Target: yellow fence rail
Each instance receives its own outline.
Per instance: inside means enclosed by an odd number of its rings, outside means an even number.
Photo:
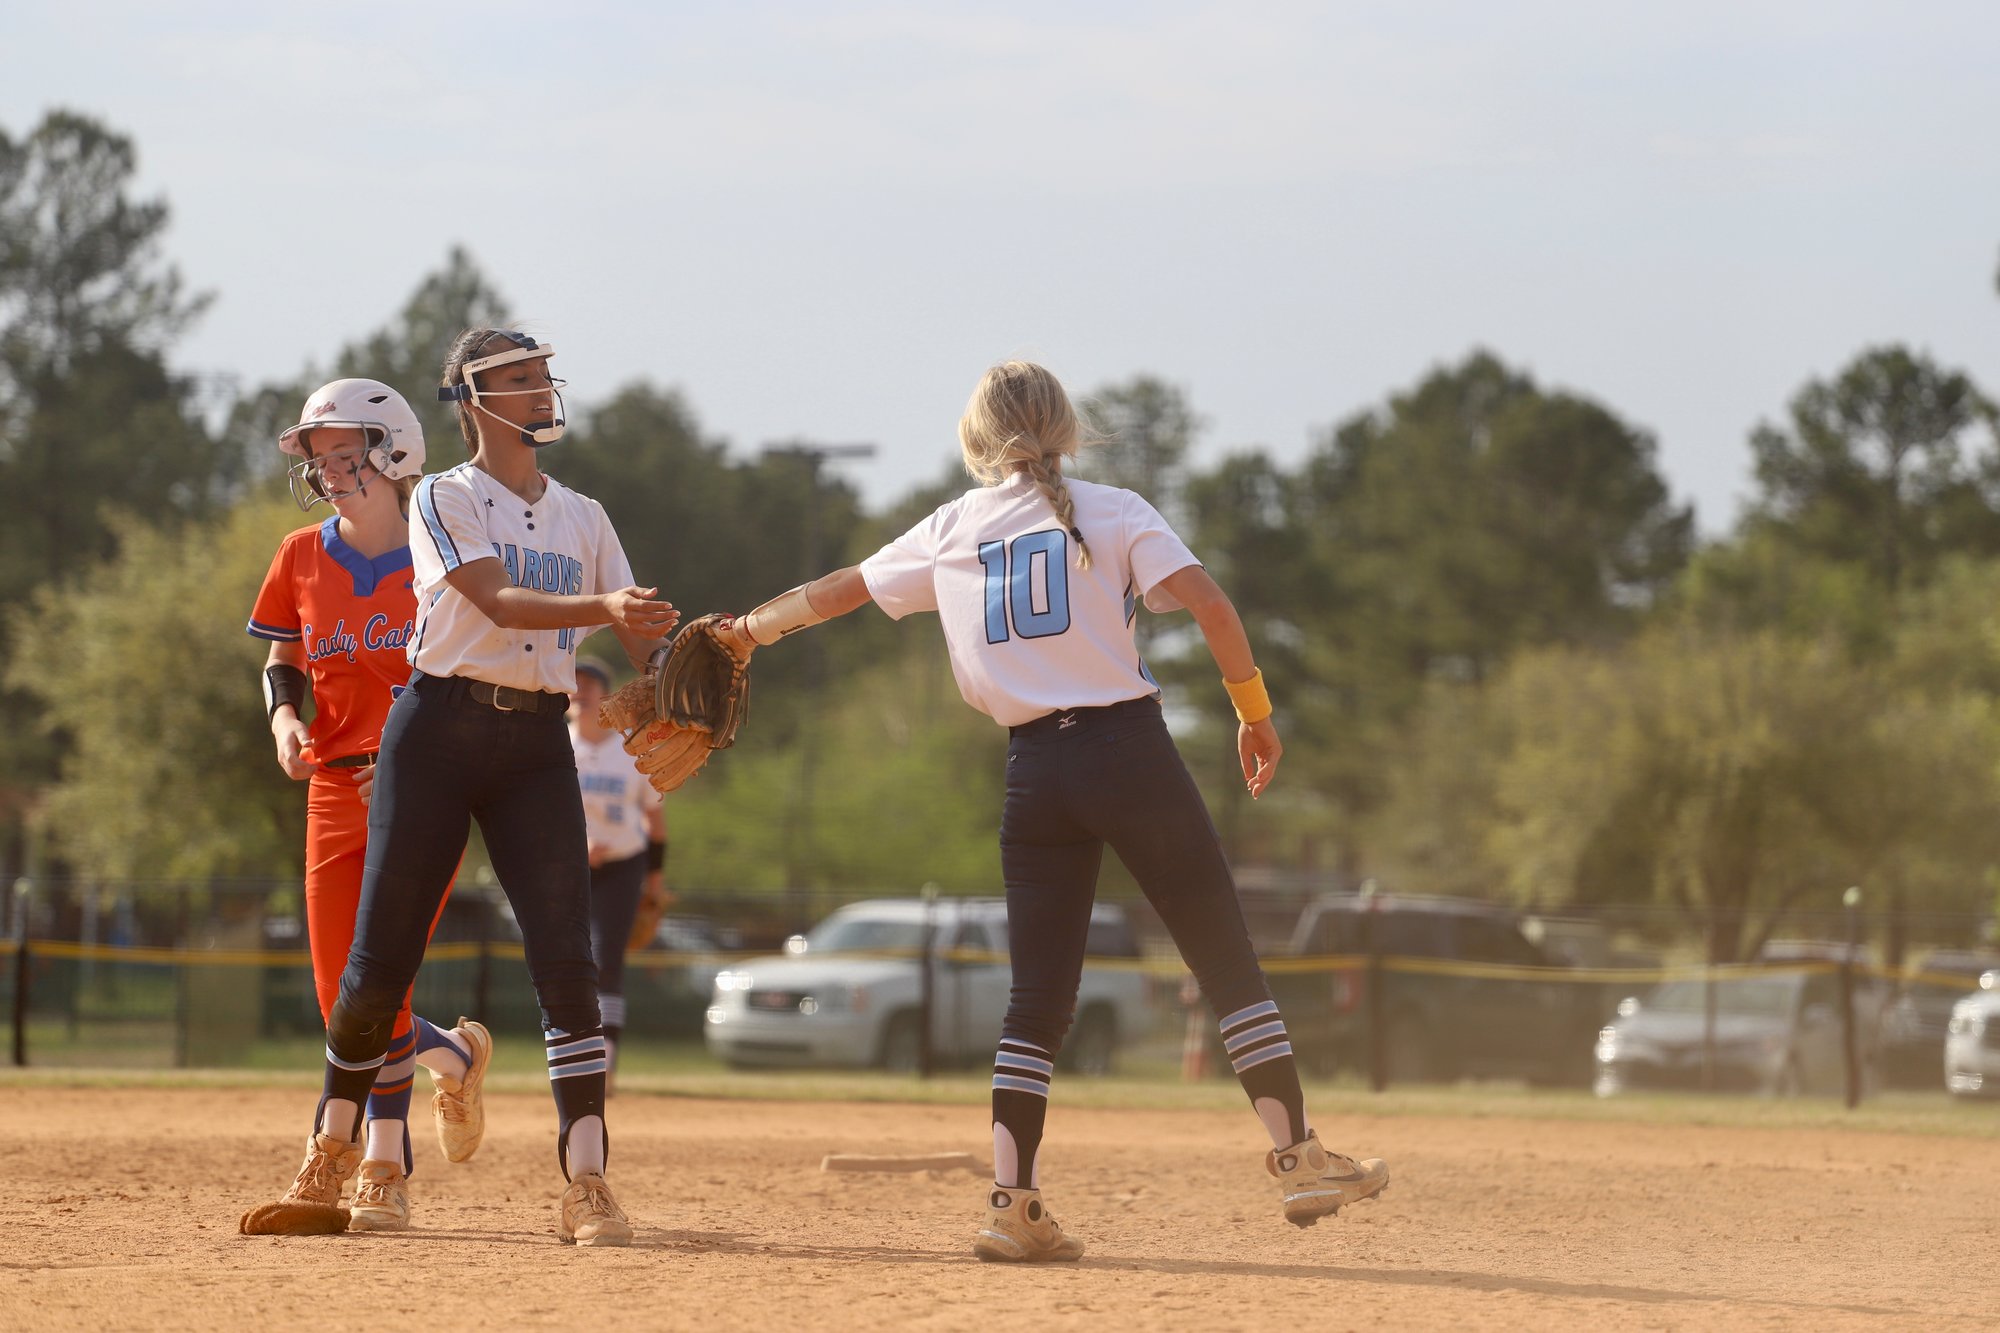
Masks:
[[[1384,954],[1372,964],[1386,973],[1472,979],[1606,985],[1644,985],[1683,980],[1727,982],[1769,976],[1838,974],[1840,964],[1824,960],[1720,965],[1685,964],[1606,968],[1515,965]],[[218,967],[308,967],[312,959],[306,950],[157,948],[58,941],[29,941],[30,957],[122,964]],[[628,967],[720,966],[728,968],[778,956],[768,951],[692,953],[643,949],[627,954]],[[1272,956],[1263,960],[1264,971],[1276,975],[1366,972],[1372,963],[1367,955]],[[1977,978],[1861,963],[1854,966],[1854,974],[1890,983],[1972,991],[1981,988]],[[518,943],[497,941],[486,944],[459,941],[431,946],[426,962],[473,961],[484,953],[489,959],[523,961],[526,950]],[[1173,978],[1184,976],[1185,968],[1176,958],[1086,957],[1085,967]],[[938,960],[967,966],[1007,964],[1006,953],[962,949],[939,951]],[[844,951],[842,957],[913,961],[921,955],[915,950]],[[0,958],[11,957],[19,946],[15,940],[0,941]]]

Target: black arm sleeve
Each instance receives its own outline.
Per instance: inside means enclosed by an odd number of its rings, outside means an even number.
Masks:
[[[267,711],[267,722],[274,717],[278,707],[284,704],[292,705],[296,713],[303,714],[303,706],[309,694],[308,678],[303,670],[287,664],[276,664],[265,667],[263,679],[263,688]]]

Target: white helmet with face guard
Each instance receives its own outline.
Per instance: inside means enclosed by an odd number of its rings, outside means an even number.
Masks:
[[[532,360],[548,360],[553,354],[552,344],[538,342],[531,335],[498,329],[486,341],[504,340],[509,345],[501,351],[466,361],[462,367],[462,382],[438,387],[437,394],[439,402],[458,402],[520,431],[520,442],[537,448],[554,443],[563,437],[566,426],[561,390],[567,382],[550,376],[547,387],[511,390],[481,389],[476,381],[479,374],[507,365]],[[549,394],[556,404],[552,420],[527,423],[521,426],[506,421],[484,406],[482,400],[499,397],[520,396],[527,394]]]
[[[392,387],[372,379],[348,378],[325,384],[308,398],[297,424],[279,435],[280,450],[301,460],[290,469],[291,492],[302,510],[330,497],[323,474],[328,460],[309,447],[311,433],[322,428],[342,428],[360,431],[365,442],[361,459],[355,460],[357,487],[365,489],[367,479],[358,476],[361,463],[388,481],[421,475],[426,458],[421,424],[407,401]]]

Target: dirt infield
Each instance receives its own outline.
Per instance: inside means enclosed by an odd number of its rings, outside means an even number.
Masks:
[[[546,1095],[495,1094],[487,1146],[472,1164],[447,1166],[430,1141],[419,1145],[417,1232],[283,1241],[235,1235],[236,1215],[289,1182],[313,1094],[297,1089],[0,1088],[0,1328],[409,1328],[972,1329],[1123,1324],[1139,1330],[1246,1328],[1814,1328],[1988,1326],[2000,1304],[1993,1250],[2000,1210],[2000,1153],[1991,1141],[1872,1133],[1428,1117],[1345,1117],[1322,1128],[1329,1141],[1391,1159],[1390,1194],[1303,1233],[1281,1223],[1248,1112],[1052,1109],[1044,1165],[1054,1211],[1091,1247],[1081,1265],[1026,1270],[979,1265],[968,1254],[983,1182],[972,1174],[834,1175],[817,1169],[824,1153],[986,1151],[984,1114],[969,1106],[734,1102],[628,1095],[613,1103],[613,1178],[640,1231],[632,1251],[576,1251],[553,1240],[553,1117]]]

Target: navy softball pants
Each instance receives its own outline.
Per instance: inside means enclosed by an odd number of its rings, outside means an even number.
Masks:
[[[597,974],[590,943],[590,885],[585,825],[576,768],[560,697],[545,695],[540,712],[502,711],[470,698],[466,679],[416,675],[389,710],[370,812],[368,849],[355,940],[340,983],[341,1031],[329,1031],[329,1047],[344,1062],[372,1060],[385,1050],[395,1013],[423,961],[429,926],[459,861],[473,819],[479,822],[493,867],[517,919],[546,1029],[578,1034],[598,1028]]]
[[[591,871],[591,932],[598,973],[598,988],[603,996],[621,995],[626,950],[643,893],[647,870],[647,855],[643,851],[627,858],[605,863]],[[617,1021],[607,1016],[606,1023]]]
[[[1215,827],[1164,723],[1157,701],[1148,698],[1054,714],[1011,729],[1001,841],[1013,978],[1004,1034],[1055,1053],[1073,1018],[1099,866],[1106,844],[1121,858],[1158,914],[1218,1018],[1270,999]]]

